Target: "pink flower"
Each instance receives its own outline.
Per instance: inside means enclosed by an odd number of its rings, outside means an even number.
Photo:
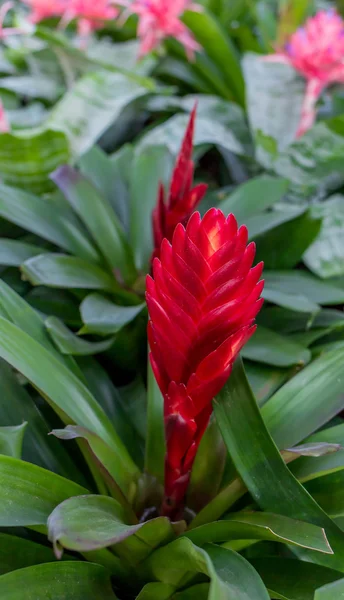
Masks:
[[[293,66],[307,81],[306,91],[302,109],[302,113],[297,135],[301,136],[313,125],[316,117],[316,103],[325,88],[334,83],[344,83],[344,20],[333,10],[319,12],[313,17],[307,20],[304,27],[298,29],[291,37],[288,43],[283,50],[264,59],[271,62],[281,62]]]
[[[10,130],[10,126],[7,118],[6,113],[1,100],[0,101],[0,133],[8,133]]]
[[[126,7],[125,15],[131,14],[135,14],[139,17],[138,36],[141,40],[140,57],[145,55],[160,45],[163,40],[168,37],[172,37],[179,41],[184,47],[189,58],[192,59],[195,51],[200,49],[200,47],[189,30],[180,19],[183,14],[186,10],[200,10],[200,7],[191,0],[131,0],[116,0],[116,3]]]
[[[68,8],[65,14],[65,20],[68,22],[76,18],[78,22],[78,33],[83,37],[87,37],[91,32],[104,26],[105,21],[115,19],[118,15],[118,11],[110,0],[70,0],[68,3]]]
[[[61,17],[67,9],[68,0],[23,0],[31,9],[30,19],[33,23],[37,23],[45,19],[53,17]]]

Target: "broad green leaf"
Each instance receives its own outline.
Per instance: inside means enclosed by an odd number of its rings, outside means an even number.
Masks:
[[[81,439],[86,441],[90,448],[92,455],[96,460],[96,467],[101,470],[102,474],[115,498],[128,509],[128,515],[130,519],[133,516],[126,499],[126,496],[132,497],[136,489],[135,481],[138,477],[139,473],[138,469],[131,459],[129,464],[130,472],[127,472],[126,456],[117,452],[99,436],[93,432],[83,427],[79,426],[68,425],[65,429],[54,429],[51,433],[61,440],[66,440]]]
[[[115,599],[108,571],[100,565],[91,563],[70,561],[66,562],[47,564],[33,566],[0,576],[0,595],[3,600],[17,600],[25,594],[26,600],[47,600],[49,596],[55,600],[62,600],[68,596],[68,600],[76,600]]]
[[[288,293],[286,285],[278,289],[277,284],[273,286],[265,285],[262,295],[264,299],[281,307],[302,313],[308,313],[315,314],[320,311],[320,306],[301,293],[297,294]]]
[[[9,221],[55,244],[68,252],[74,253],[87,260],[98,262],[99,258],[96,250],[81,229],[75,222],[66,218],[66,214],[61,206],[56,202],[48,202],[44,199],[16,188],[0,184],[0,216]]]
[[[233,94],[237,102],[241,105],[245,105],[245,97],[243,76],[241,71],[239,58],[230,38],[219,22],[211,14],[204,10],[200,11],[187,11],[182,19],[193,33],[197,40],[205,51],[207,55],[213,62],[217,68],[226,84]]]
[[[320,277],[325,278],[334,277],[344,275],[344,250],[342,242],[344,233],[344,196],[336,195],[325,202],[312,206],[311,211],[314,217],[323,219],[320,233],[317,238],[304,255],[303,260],[310,270]]]
[[[57,170],[52,177],[84,224],[101,250],[110,270],[116,274],[128,284],[132,284],[137,276],[130,247],[126,239],[121,225],[109,202],[101,195],[93,184],[72,167],[66,165]]]
[[[199,548],[186,538],[181,538],[154,552],[144,564],[146,571],[155,579],[171,585],[175,585],[179,588],[184,587],[196,574],[201,573],[209,576],[211,581],[208,600],[230,600],[234,597],[238,600],[268,600],[269,596],[262,582],[256,572],[243,557],[233,551],[210,544],[206,544],[204,549]]]
[[[0,264],[8,266],[15,266],[19,267],[24,261],[36,255],[40,254],[44,251],[42,247],[37,246],[16,240],[8,239],[0,239]]]
[[[28,423],[23,442],[23,459],[78,482],[82,484],[84,479],[61,444],[52,436],[48,435],[51,429],[45,420],[29,394],[19,383],[9,366],[1,359],[0,364],[0,395],[2,399],[0,403],[0,421],[2,425],[12,426],[19,421],[24,421]]]
[[[26,261],[21,267],[23,277],[30,281],[31,285],[45,285],[51,287],[79,289],[100,289],[113,292],[118,289],[118,285],[113,277],[99,267],[80,258],[61,254],[42,254]]]
[[[24,422],[23,424],[15,426],[5,426],[0,427],[0,454],[17,458],[21,458],[22,454],[22,449],[25,430],[27,426],[27,422]]]
[[[265,234],[272,234],[274,230],[303,215],[307,209],[303,206],[299,207],[281,202],[273,207],[270,211],[266,211],[248,218],[245,222],[249,232],[249,239],[254,240]]]
[[[249,122],[254,133],[260,132],[266,136],[270,136],[277,141],[280,150],[289,145],[295,138],[301,114],[301,109],[305,88],[305,84],[292,67],[283,64],[266,62],[261,55],[249,53],[244,56],[243,67],[246,86],[246,98]],[[265,153],[259,146],[258,151],[258,158],[267,166],[272,166],[266,163],[267,159]],[[288,89],[288,96],[284,91]]]
[[[49,517],[48,522],[49,539],[54,545],[55,551],[58,556],[62,555],[63,548],[83,552],[100,549],[120,544],[116,551],[119,556],[126,556],[132,564],[146,558],[156,547],[171,540],[175,537],[173,527],[169,520],[165,517],[159,517],[148,522],[131,525],[126,524],[124,511],[120,504],[113,499],[105,496],[94,496],[90,495],[71,498],[58,506]]]
[[[153,582],[155,583],[150,583],[146,584],[138,596],[136,600],[168,600],[173,598],[173,594],[175,587],[168,584],[157,582]]]
[[[278,178],[265,175],[261,175],[246,182],[237,187],[234,192],[220,202],[218,206],[225,214],[232,212],[240,223],[246,223],[247,219],[259,214],[281,200],[287,191],[289,183],[286,179]],[[248,233],[252,235],[250,228]]]
[[[31,75],[24,75],[20,76],[0,77],[0,88],[15,92],[18,95],[22,95],[22,96],[36,99],[37,98],[52,102],[56,101],[59,94],[59,87],[54,78],[43,78],[39,76]]]
[[[344,400],[343,396],[344,366],[344,350],[331,352],[321,357],[309,365],[288,382],[270,398],[262,408],[262,416],[277,446],[282,449],[294,446],[311,434],[337,414],[343,408]]]
[[[112,207],[121,223],[125,231],[128,231],[129,223],[129,196],[128,183],[129,183],[125,169],[129,169],[129,177],[131,177],[131,165],[133,149],[128,145],[123,145],[115,154],[110,157],[98,146],[95,146],[80,158],[78,165],[82,173],[96,186],[99,191],[108,201]]]
[[[324,305],[336,305],[344,302],[344,288],[342,288],[334,282],[327,282],[320,280],[307,272],[299,271],[271,271],[267,270],[264,272],[265,284],[265,291],[274,292],[298,296],[305,296],[309,301]]]
[[[158,187],[160,182],[165,184],[166,196],[166,202],[168,197],[168,187],[169,178],[172,168],[172,157],[168,149],[163,146],[153,146],[142,149],[138,149],[135,153],[132,168],[132,173],[130,183],[130,239],[134,254],[136,267],[141,271],[145,272],[149,270],[149,265],[153,247],[152,220],[152,212],[158,201]]]
[[[50,317],[45,321],[45,325],[51,337],[57,348],[62,354],[73,355],[77,355],[81,356],[98,354],[107,350],[113,345],[114,337],[100,342],[92,342],[81,339],[67,328],[62,321],[54,317]]]
[[[318,123],[295,141],[279,155],[273,166],[275,173],[282,177],[287,177],[291,181],[290,194],[291,198],[298,202],[306,198],[320,199],[326,196],[328,191],[338,189],[344,180],[341,164],[341,158],[344,146],[344,138],[342,134],[342,117],[328,121]],[[290,131],[290,127],[286,126],[286,130]]]
[[[179,592],[172,596],[172,600],[208,600],[209,596],[209,592],[210,586],[206,583],[202,583],[204,584],[199,584],[192,586],[188,588],[183,591]]]
[[[321,228],[321,219],[314,217],[312,212],[308,211],[305,213],[274,228],[268,232],[255,238],[257,248],[256,257],[256,261],[264,261],[265,269],[290,269],[297,265],[301,260],[304,253],[316,238]],[[285,252],[282,249],[287,247],[289,251]]]
[[[82,331],[83,334],[89,334],[109,335],[117,333],[124,327],[135,319],[145,308],[145,304],[138,304],[134,306],[119,306],[99,294],[91,294],[83,300],[80,306],[81,317],[84,324]]]
[[[145,472],[157,478],[161,484],[164,480],[164,459],[166,451],[164,428],[164,420],[163,413],[164,401],[151,367],[150,362],[148,362],[148,372],[147,413],[147,429],[145,459]]]
[[[319,551],[328,554],[332,553],[328,543],[324,529],[305,522],[299,521],[276,514],[265,513],[244,513],[232,514],[225,519],[195,528],[182,535],[192,541],[196,545],[201,546],[210,542],[218,543],[238,539],[245,539],[270,540],[299,546]]]
[[[23,568],[44,563],[51,563],[56,560],[52,549],[26,539],[4,533],[0,533],[0,575]]]
[[[66,415],[73,422],[88,429],[100,437],[118,455],[119,469],[121,469],[121,464],[125,464],[125,472],[129,480],[138,471],[128,453],[105,414],[85,385],[69,370],[54,357],[51,353],[29,336],[12,324],[0,317],[0,356],[20,372],[36,387],[45,395],[50,402]]]
[[[334,598],[337,600],[344,600],[344,579],[328,584],[322,587],[315,591],[314,600],[333,600]]]
[[[62,131],[58,131],[53,126],[47,129],[24,130],[19,133],[5,133],[0,138],[0,174],[2,179],[6,184],[16,186],[35,193],[46,193],[54,190],[54,184],[49,178],[50,173],[60,165],[70,161],[70,151],[68,139]]]
[[[282,333],[296,333],[294,332],[306,333],[313,328],[318,330],[323,329],[340,330],[344,328],[344,314],[342,311],[333,309],[324,309],[315,314],[304,314],[294,311],[278,307],[269,307],[268,309],[264,307],[264,310],[258,315],[258,322],[270,327],[275,330]]]
[[[113,424],[120,437],[136,464],[141,467],[143,462],[143,449],[146,430],[146,389],[143,382],[138,378],[128,386],[119,388],[115,386],[106,370],[95,360],[89,357],[78,358],[78,364],[87,382],[89,388]]]
[[[305,483],[305,486],[310,494],[314,497],[315,501],[332,517],[342,517],[344,514],[344,477],[343,470],[339,471],[330,473],[319,478],[313,479]]]
[[[260,406],[262,406],[272,395],[290,376],[290,371],[287,369],[283,369],[269,366],[245,360],[244,362],[247,378]]]
[[[163,123],[150,130],[143,136],[138,145],[140,151],[149,146],[166,146],[173,155],[177,155],[188,123],[189,115],[175,115]],[[217,145],[236,154],[240,155],[244,154],[244,149],[242,145],[236,138],[230,129],[212,119],[203,117],[198,117],[195,125],[194,146],[196,148],[205,144]]]
[[[34,287],[25,295],[25,299],[28,304],[43,316],[55,316],[63,320],[65,323],[74,327],[80,327],[81,321],[78,303],[73,293],[66,290],[59,290],[55,288],[49,288],[42,286]]]
[[[87,493],[85,488],[56,474],[26,462],[13,458],[0,455],[0,523],[1,527],[40,525],[45,525],[49,515],[57,505],[70,497]]]
[[[244,347],[241,353],[244,358],[274,366],[281,367],[287,367],[296,364],[304,364],[310,361],[311,355],[310,351],[301,345],[294,342],[285,336],[280,335],[272,330],[260,326],[254,335]]]
[[[147,94],[147,88],[129,79],[123,75],[98,69],[97,72],[89,73],[83,76],[55,107],[48,121],[49,127],[62,130],[69,139],[74,156],[80,156],[96,143],[105,132],[119,117],[121,112],[130,102]]]
[[[343,559],[344,555],[344,537],[341,531],[322,510],[307,492],[292,475],[285,464],[264,423],[253,395],[250,389],[241,364],[238,360],[229,381],[214,401],[214,410],[223,436],[230,455],[239,474],[242,478],[255,501],[265,510],[304,521],[311,522],[324,528],[334,554],[326,555],[308,550],[301,550],[306,557],[310,555],[312,561],[340,570],[344,569]],[[250,452],[246,451],[249,442]]]
[[[255,558],[249,561],[260,575],[269,591],[272,598],[284,600],[314,600],[314,592],[320,586],[336,580],[340,578],[341,574],[334,570],[307,562],[289,559],[285,557],[281,558],[269,557],[267,558]]]

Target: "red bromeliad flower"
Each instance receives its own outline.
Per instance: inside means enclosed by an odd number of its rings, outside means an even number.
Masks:
[[[119,12],[113,5],[112,1],[108,0],[69,0],[67,10],[64,17],[64,21],[68,22],[77,18],[78,26],[78,32],[82,37],[86,37],[93,31],[103,27],[106,21],[113,20],[118,16]]]
[[[200,10],[200,6],[190,0],[115,0],[117,4],[126,7],[124,17],[130,14],[135,14],[139,17],[138,36],[141,40],[140,53],[140,57],[142,57],[159,46],[164,39],[168,37],[172,37],[179,41],[184,47],[189,58],[192,59],[195,51],[200,49],[200,47],[189,30],[181,20],[181,17],[186,10]]]
[[[252,268],[255,252],[255,243],[247,245],[248,233],[245,225],[239,228],[233,214],[226,218],[220,210],[213,208],[202,219],[197,211],[192,215],[186,227],[180,224],[176,227],[171,245],[165,238],[161,247],[160,260],[155,258],[153,264],[153,278],[147,275],[147,290],[146,295],[149,314],[148,335],[150,346],[150,360],[157,381],[164,398],[164,415],[167,450],[165,461],[165,496],[162,513],[173,518],[178,518],[181,514],[192,467],[200,441],[209,421],[212,410],[212,400],[221,389],[230,375],[234,361],[243,346],[255,331],[254,320],[263,303],[260,297],[263,287],[263,281],[259,281],[262,273],[263,262]]]
[[[270,62],[281,62],[292,65],[298,72],[306,78],[307,84],[300,123],[297,136],[303,135],[314,123],[316,115],[316,103],[325,88],[334,83],[344,83],[344,20],[332,9],[327,11],[320,11],[313,17],[308,19],[304,27],[298,29],[291,37],[288,43],[283,50],[264,59]]]
[[[0,133],[6,133],[10,132],[10,127],[5,110],[1,100],[0,101]]]
[[[38,23],[43,20],[48,18],[55,17],[61,17],[67,9],[68,0],[23,0],[31,9],[30,20],[34,23]]]
[[[178,223],[185,224],[190,216],[204,196],[207,190],[207,185],[202,183],[192,188],[194,175],[194,164],[192,160],[194,129],[195,127],[196,105],[191,114],[190,118],[172,176],[168,199],[166,204],[164,185],[160,184],[159,189],[157,207],[154,209],[152,217],[153,224],[154,250],[152,258],[159,257],[161,244],[164,238],[171,242],[174,231]]]

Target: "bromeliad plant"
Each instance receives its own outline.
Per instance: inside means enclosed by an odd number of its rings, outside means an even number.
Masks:
[[[34,598],[153,600],[306,598],[319,600],[343,585],[344,544],[342,491],[344,426],[333,417],[343,409],[343,315],[335,308],[320,308],[344,302],[344,293],[339,281],[324,283],[304,270],[275,272],[270,251],[274,230],[267,223],[277,213],[257,211],[256,200],[263,189],[266,208],[281,199],[287,188],[285,180],[265,176],[240,186],[220,202],[220,208],[203,209],[205,185],[193,183],[192,143],[195,114],[193,110],[174,170],[164,147],[123,148],[111,157],[94,148],[79,160],[79,169],[64,166],[51,176],[60,190],[41,197],[2,183],[0,189],[2,279],[0,283],[0,453],[0,597],[9,600],[28,594]],[[305,244],[311,245],[319,230],[319,222],[302,211],[278,227],[294,251],[287,257],[297,262]],[[238,225],[231,209],[254,226],[258,243],[248,242],[249,229]],[[262,262],[252,266],[256,257],[265,259],[266,305],[262,307]],[[149,312],[148,329],[151,366],[146,377],[147,315],[145,293]],[[164,179],[164,191],[171,171],[170,194],[164,194],[159,179]],[[248,382],[245,371],[258,395],[260,409]],[[151,216],[143,199],[155,208]]]

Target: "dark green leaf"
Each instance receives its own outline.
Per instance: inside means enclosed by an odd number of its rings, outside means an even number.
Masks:
[[[311,212],[315,218],[319,218],[323,219],[321,230],[317,238],[307,251],[304,257],[304,261],[309,268],[317,275],[324,278],[334,277],[344,275],[344,251],[342,242],[344,234],[344,196],[336,195],[324,202],[311,207]]]
[[[341,531],[321,509],[312,498],[293,476],[288,469],[264,424],[254,397],[249,387],[241,363],[237,361],[228,383],[214,401],[214,410],[228,450],[237,470],[256,502],[265,510],[316,524],[324,528],[334,554],[326,555],[307,550],[302,550],[305,556],[311,555],[312,561],[329,566],[344,570],[343,558],[344,554],[344,537]],[[249,442],[250,453],[246,451]]]
[[[99,267],[80,258],[61,254],[42,254],[28,260],[22,265],[21,270],[24,277],[33,285],[46,285],[51,287],[79,289],[100,289],[114,292],[118,289],[118,285],[113,277],[104,271]]]
[[[61,190],[89,231],[100,249],[111,271],[118,275],[128,284],[133,283],[136,277],[136,272],[133,261],[132,253],[127,241],[120,223],[110,204],[105,197],[101,196],[95,186],[76,170],[66,164],[53,174],[52,178]]]
[[[265,292],[276,292],[290,295],[301,296],[305,296],[309,302],[313,302],[324,305],[336,305],[344,302],[344,289],[332,282],[331,283],[323,281],[304,271],[273,271],[265,270],[264,277],[266,282],[265,287]]]
[[[53,127],[48,129],[28,130],[17,133],[4,133],[0,139],[0,176],[6,184],[16,186],[35,193],[48,193],[54,189],[54,185],[49,178],[50,173],[60,165],[70,161],[70,151],[68,139],[62,131],[57,131]]]
[[[19,266],[26,260],[36,255],[40,254],[44,251],[41,247],[30,244],[16,240],[6,239],[0,239],[0,264],[8,266]]]
[[[149,270],[149,264],[153,248],[152,223],[152,212],[157,204],[158,198],[158,190],[159,182],[164,183],[167,187],[172,166],[172,157],[168,149],[163,146],[153,146],[136,151],[133,162],[130,183],[130,238],[135,260],[136,267],[143,272]]]
[[[0,427],[0,454],[14,457],[15,458],[21,458],[22,454],[22,449],[25,430],[27,426],[27,421],[22,424],[17,426],[10,426]]]
[[[145,471],[149,474],[154,476],[162,483],[164,479],[164,458],[166,450],[164,430],[163,407],[164,403],[163,398],[153,373],[150,363],[148,365],[147,420],[146,452],[145,455]]]
[[[23,597],[23,589],[26,600],[48,600],[49,596],[55,600],[62,600],[68,596],[68,600],[88,600],[115,599],[116,597],[113,592],[108,571],[102,566],[91,563],[70,561],[68,562],[39,565],[17,570],[0,577],[0,595],[3,600],[16,600]]]
[[[272,177],[263,175],[250,180],[239,186],[227,197],[222,200],[218,206],[225,214],[232,213],[240,223],[246,223],[246,220],[262,212],[266,209],[271,207],[275,203],[280,201],[287,191],[289,183],[286,179]],[[249,228],[249,234],[252,236],[251,230]]]
[[[311,355],[310,351],[301,345],[294,342],[288,338],[280,335],[273,331],[260,326],[254,335],[245,346],[242,351],[242,356],[247,359],[280,367],[285,367],[297,364],[304,364],[310,361]]]
[[[48,517],[55,507],[69,497],[87,493],[84,488],[60,476],[36,466],[17,459],[0,455],[0,525],[5,527],[14,526],[45,525]]]
[[[63,322],[55,317],[50,317],[45,321],[45,325],[52,339],[59,351],[63,354],[84,356],[97,354],[105,351],[112,346],[114,339],[112,338],[99,342],[90,342],[79,338],[64,325]]]
[[[314,600],[333,600],[334,598],[337,600],[344,600],[344,579],[341,580],[328,584],[322,587],[315,591]]]
[[[275,442],[280,449],[294,446],[315,431],[340,411],[344,404],[343,388],[344,374],[344,350],[329,353],[321,357],[308,366],[282,387],[262,408],[262,416]]]
[[[271,540],[303,547],[319,551],[328,554],[332,553],[327,540],[324,530],[309,523],[299,521],[276,514],[265,513],[244,513],[232,514],[224,520],[217,521],[194,529],[182,535],[192,541],[196,545],[201,546],[210,542],[218,543],[230,540],[241,539]]]
[[[141,304],[133,306],[120,306],[115,304],[100,294],[91,294],[84,299],[80,307],[81,315],[84,326],[81,333],[92,333],[102,335],[109,335],[117,333],[124,327],[135,319],[144,309],[145,305]]]
[[[0,575],[23,568],[44,563],[54,563],[55,557],[52,549],[26,539],[4,533],[0,533]]]

